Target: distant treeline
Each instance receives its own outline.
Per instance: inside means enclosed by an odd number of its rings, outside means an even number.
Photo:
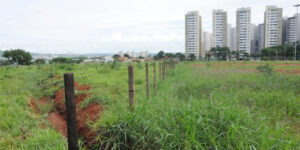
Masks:
[[[266,48],[262,49],[261,53],[256,55],[253,55],[253,57],[259,57],[263,60],[293,60],[295,55],[295,45],[293,44],[285,44],[287,45],[282,45]],[[295,59],[299,60],[300,58],[300,44],[297,45],[297,51],[296,49],[297,58]]]

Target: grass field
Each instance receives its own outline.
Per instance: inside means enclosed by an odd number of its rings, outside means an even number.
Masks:
[[[0,149],[67,149],[66,139],[48,119],[51,114],[60,110],[57,105],[58,93],[63,86],[62,75],[66,72],[73,72],[77,83],[81,86],[89,86],[88,90],[75,90],[77,97],[84,99],[78,106],[83,112],[93,104],[102,105],[98,112],[100,118],[96,121],[84,120],[89,130],[93,131],[94,138],[92,143],[87,142],[87,135],[82,135],[80,145],[82,149],[281,149],[300,149],[300,62],[295,67],[292,62],[180,62],[174,70],[168,72],[166,80],[162,81],[158,79],[158,93],[154,97],[152,85],[153,81],[152,65],[150,65],[150,80],[151,86],[150,99],[146,99],[145,88],[145,71],[144,64],[140,63],[133,64],[135,68],[136,105],[134,113],[128,112],[128,84],[127,63],[122,63],[112,69],[110,64],[61,64],[22,66],[18,68],[12,67],[0,67]],[[257,66],[269,64],[272,70],[259,72]],[[31,106],[32,100],[36,103],[37,111]]]

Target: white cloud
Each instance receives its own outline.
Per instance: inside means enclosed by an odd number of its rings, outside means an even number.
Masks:
[[[10,1],[0,0],[0,49],[19,48],[24,48],[31,51],[46,53],[61,53],[71,51],[74,53],[93,52],[102,52],[122,50],[152,50],[163,49],[167,51],[184,51],[184,15],[187,11],[194,10],[198,10],[202,16],[204,30],[211,31],[211,21],[212,9],[223,9],[228,11],[229,23],[235,26],[235,12],[238,7],[252,7],[252,22],[256,24],[263,22],[263,14],[266,4],[277,5],[283,8],[284,12],[284,16],[291,15],[296,11],[292,6],[300,0],[253,0],[249,1],[243,0],[211,0],[207,1],[197,0],[102,0],[28,0],[8,0]]]

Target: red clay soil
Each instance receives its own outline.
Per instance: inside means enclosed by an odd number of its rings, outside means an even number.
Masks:
[[[80,103],[85,100],[88,96],[87,92],[76,96],[76,104],[77,122],[77,126],[78,134],[84,137],[85,141],[89,144],[93,144],[95,142],[96,132],[89,128],[87,124],[88,121],[94,122],[99,118],[100,114],[103,110],[103,108],[100,104],[96,103],[92,103],[88,104],[83,110],[80,106]],[[66,110],[65,103],[64,104],[65,93],[64,88],[60,90],[58,90],[55,94],[54,103],[57,111],[51,112],[49,114],[48,120],[53,127],[64,136],[67,136]],[[33,99],[30,100],[29,106],[37,113],[39,113],[39,111],[37,105],[42,105],[46,103],[46,98],[41,98],[38,102],[38,103]],[[84,86],[86,85],[81,86],[77,83],[75,81],[74,85],[76,90],[81,91],[87,91],[91,89],[89,86]]]
[[[30,98],[30,102],[29,102],[28,106],[33,109],[35,113],[39,113],[39,109],[37,107],[36,101],[32,98]]]
[[[65,116],[64,118],[60,113],[56,112],[53,112],[49,113],[49,115],[48,120],[53,127],[55,127],[56,130],[65,136],[67,136],[67,125],[65,120]]]
[[[35,98],[30,98],[30,101],[28,105],[30,107],[34,110],[35,113],[39,113],[40,111],[38,107],[38,106],[43,105],[48,103],[46,98],[44,97],[40,99],[39,99],[37,103],[34,99]]]
[[[88,106],[83,109],[77,109],[77,123],[78,133],[84,137],[89,143],[93,143],[95,139],[96,133],[94,131],[87,127],[86,122],[90,120],[90,121],[95,122],[99,117],[99,115],[103,110],[102,106],[97,103],[90,103],[92,104],[88,104]]]
[[[300,75],[300,69],[291,69],[293,70],[289,69],[276,69],[276,71],[283,74],[287,74]]]
[[[65,90],[63,89],[58,90],[55,94],[55,98],[54,100],[55,106],[58,112],[63,113],[67,112],[66,111],[66,107],[64,103],[65,94]]]
[[[42,98],[38,100],[38,105],[43,105],[48,103],[47,100],[47,98],[46,97],[42,97]]]
[[[295,64],[291,63],[289,64],[273,64],[271,65],[278,66],[295,66]],[[296,66],[300,66],[300,64],[296,64]]]

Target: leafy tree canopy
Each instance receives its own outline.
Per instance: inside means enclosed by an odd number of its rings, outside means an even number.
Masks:
[[[113,57],[115,59],[119,59],[117,58],[122,57],[118,54],[114,54]]]
[[[72,58],[60,57],[56,57],[58,58],[54,58],[50,61],[53,63],[71,63],[74,62],[70,59]]]
[[[194,61],[196,58],[194,54],[189,54],[188,59],[190,61]]]
[[[155,60],[156,60],[164,58],[165,55],[164,51],[159,51],[161,52],[157,52],[159,53],[153,57]]]
[[[124,54],[124,57],[130,58],[129,54]]]
[[[25,51],[26,50],[20,49],[14,49],[10,50],[7,50],[3,52],[2,56],[7,58],[8,59],[10,63],[16,63],[18,65],[30,65],[31,63],[32,57],[30,53]]]
[[[181,60],[181,61],[185,60],[185,55],[179,52],[175,54],[175,57]]]

